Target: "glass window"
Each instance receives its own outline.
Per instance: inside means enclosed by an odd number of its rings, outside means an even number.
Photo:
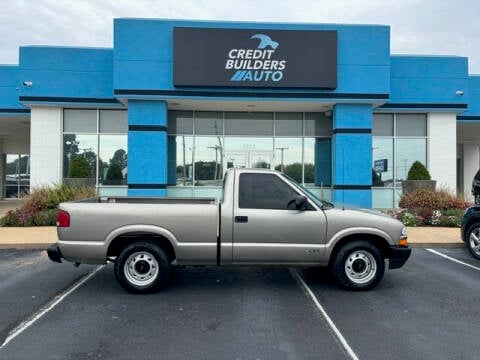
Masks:
[[[287,112],[280,113],[275,113],[275,136],[295,136],[302,137],[302,127],[303,113]]]
[[[315,173],[315,138],[305,138],[304,141],[304,178],[303,182],[307,185],[315,185],[315,176],[314,171]]]
[[[277,138],[275,142],[275,170],[283,172],[299,183],[302,183],[302,138]]]
[[[393,138],[377,138],[373,137],[372,142],[372,154],[373,152],[372,161],[373,161],[372,168],[372,185],[375,187],[390,187],[394,186],[393,169]]]
[[[127,111],[121,110],[100,110],[100,133],[127,133],[128,127],[128,115]]]
[[[305,113],[305,136],[332,136],[332,118],[327,116],[323,113],[314,112],[316,113]]]
[[[223,135],[223,112],[197,111],[195,114],[195,134],[200,135]]]
[[[297,194],[293,189],[276,175],[264,174],[241,174],[239,182],[239,208],[269,209],[286,210],[289,201],[295,198]]]
[[[394,136],[394,119],[393,114],[373,114],[373,136]]]
[[[225,135],[244,135],[267,136],[273,136],[273,113],[267,112],[253,112],[249,113],[245,112],[225,112]]]
[[[64,132],[91,133],[97,133],[97,110],[84,109],[80,110],[74,109],[64,109],[64,119],[63,124],[64,128]]]
[[[97,157],[97,147],[98,137],[97,135],[75,134],[65,134],[63,143],[64,155],[64,161],[63,174],[64,178],[84,178],[94,179],[92,186],[95,185]]]
[[[193,137],[189,136],[176,136],[176,157],[177,161],[176,172],[176,182],[177,186],[193,186]]]
[[[223,178],[223,148],[222,139],[218,137],[197,137],[195,141],[195,186],[220,186]]]
[[[125,185],[127,182],[127,137],[122,135],[100,135],[99,148],[99,185]]]
[[[397,138],[395,141],[395,145],[396,151],[395,156],[396,178],[397,181],[406,180],[408,172],[411,166],[415,161],[419,161],[426,166],[426,139],[406,138]],[[402,186],[399,183],[398,186]]]
[[[427,123],[426,114],[396,114],[396,136],[427,137]]]
[[[189,134],[187,135],[193,134],[193,111],[168,111],[168,133],[171,134]]]

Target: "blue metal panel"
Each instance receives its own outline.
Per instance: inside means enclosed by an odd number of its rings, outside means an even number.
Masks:
[[[476,75],[474,76],[469,76],[468,81],[468,90],[466,91],[464,96],[466,97],[468,104],[468,110],[460,115],[463,116],[475,117],[480,118],[480,75]]]
[[[128,184],[154,184],[165,185],[167,181],[167,137],[166,132],[160,131],[129,131],[128,136],[128,152],[129,156],[128,163]]]
[[[0,68],[0,110],[1,108],[0,117],[2,114],[6,114],[6,110],[11,110],[15,111],[28,110],[28,109],[20,104],[18,100],[18,93],[17,88],[19,88],[21,84],[19,73],[20,70],[18,66],[2,65]]]
[[[114,24],[114,88],[128,90],[148,89],[153,90],[174,90],[173,83],[173,26],[239,29],[251,28],[260,29],[293,30],[336,30],[338,34],[338,88],[332,91],[309,90],[313,93],[335,93],[388,94],[390,89],[390,48],[389,44],[390,30],[388,26],[368,25],[298,24],[192,21],[130,19],[115,19]],[[191,88],[203,92],[229,90],[214,88]],[[259,92],[265,92],[269,89],[255,89]],[[248,88],[238,90],[249,92]],[[289,93],[300,92],[288,90]]]
[[[344,204],[347,205],[353,205],[365,208],[372,208],[372,190],[333,190],[333,201],[338,205]]]
[[[372,185],[372,138],[371,134],[335,134],[333,137],[333,185]]]
[[[333,181],[334,191],[333,200],[345,203],[361,206],[371,207],[372,164],[372,136],[371,132],[372,120],[372,116],[371,105],[367,104],[337,104],[334,108],[333,120],[334,130],[332,149],[333,149]],[[339,187],[342,189],[335,189]]]
[[[371,104],[338,104],[334,106],[333,129],[372,129],[372,108]]]
[[[390,103],[433,104],[464,104],[466,101],[464,97],[456,94],[456,90],[466,91],[468,87],[468,59],[464,57],[446,56],[392,56],[391,61],[391,92]]]
[[[33,81],[33,87],[21,87],[19,95],[31,97],[46,98],[50,97],[108,99],[113,98],[113,49],[86,48],[49,47],[29,46],[20,48],[20,79]]]
[[[148,125],[167,126],[167,106],[166,102],[162,101],[151,101],[131,100],[128,105],[129,110],[128,119],[128,125]]]

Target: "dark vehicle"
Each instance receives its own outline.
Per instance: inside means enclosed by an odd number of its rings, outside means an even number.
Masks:
[[[475,200],[475,204],[480,204],[480,168],[475,175],[472,181],[472,195],[473,195]]]
[[[467,247],[471,253],[473,257],[480,260],[480,205],[475,205],[470,207],[466,210],[462,219],[461,236]]]

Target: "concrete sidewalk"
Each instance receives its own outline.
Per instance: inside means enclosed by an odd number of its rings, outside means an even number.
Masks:
[[[51,244],[57,241],[56,227],[0,227],[0,249],[45,249]],[[461,247],[465,246],[460,237],[460,228],[430,227],[409,227],[407,231],[409,244],[413,247]]]

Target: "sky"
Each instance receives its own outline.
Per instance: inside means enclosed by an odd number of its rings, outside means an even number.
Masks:
[[[469,57],[469,74],[480,74],[480,0],[474,0],[306,0],[93,0],[0,0],[0,64],[18,64],[18,47],[25,45],[45,45],[113,47],[113,19],[123,17],[246,21],[271,22],[361,24],[374,24],[389,25],[391,29],[391,54],[415,54],[456,55]]]

